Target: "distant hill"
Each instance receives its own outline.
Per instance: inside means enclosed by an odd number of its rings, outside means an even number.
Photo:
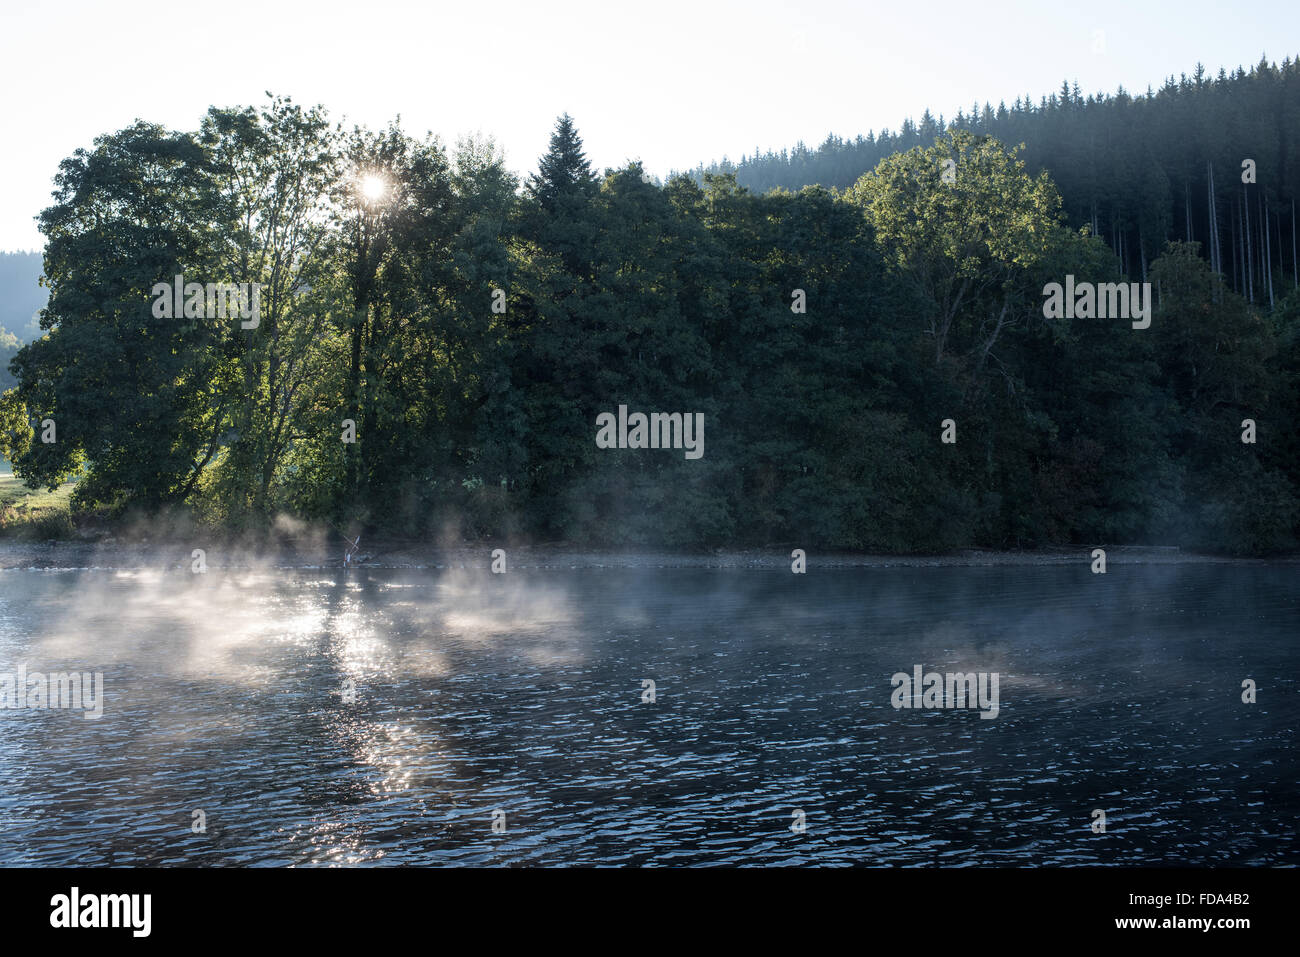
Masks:
[[[37,313],[46,305],[47,291],[38,284],[43,268],[43,258],[40,252],[0,252],[0,326],[17,337],[20,342],[26,342],[39,337],[42,333],[37,322]]]
[[[9,371],[9,363],[22,344],[40,337],[41,333],[36,316],[47,302],[47,291],[38,282],[43,266],[43,256],[36,252],[0,252],[0,392],[16,385]]]

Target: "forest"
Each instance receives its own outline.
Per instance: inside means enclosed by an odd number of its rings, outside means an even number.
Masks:
[[[1011,105],[974,104],[948,122],[926,111],[918,123],[906,119],[896,132],[885,130],[848,140],[831,135],[815,150],[798,143],[794,148],[699,166],[691,175],[702,183],[705,172],[735,174],[739,184],[757,192],[816,184],[845,189],[891,154],[931,143],[945,130],[963,130],[1026,146],[1022,157],[1031,173],[1047,170],[1060,191],[1067,221],[1107,241],[1126,273],[1142,276],[1169,238],[1200,242],[1202,253],[1248,301],[1276,305],[1277,298],[1296,287],[1296,194],[1300,179],[1300,59],[1286,58],[1280,67],[1264,58],[1248,71],[1243,68],[1209,77],[1203,65],[1136,98],[1121,88],[1113,95],[1098,93],[1084,97],[1078,86],[1063,80],[1060,90],[1034,101],[1026,94]],[[1249,184],[1242,179],[1244,161],[1251,160],[1253,175]]]
[[[0,449],[27,483],[52,488],[74,476],[76,514],[115,517],[175,511],[226,530],[267,529],[280,517],[417,537],[687,549],[777,546],[904,553],[1059,545],[1164,544],[1240,555],[1294,550],[1300,527],[1300,294],[1296,290],[1294,206],[1300,83],[1291,60],[1208,81],[1201,73],[1145,97],[1080,98],[1077,89],[1028,105],[903,127],[902,132],[654,180],[637,163],[597,173],[567,113],[532,175],[519,180],[490,139],[415,139],[396,127],[344,130],[322,109],[271,96],[261,107],[211,108],[191,132],[138,121],[63,160],[41,226],[48,297],[39,338],[21,347],[10,366],[17,385],[0,397]],[[620,407],[703,416],[709,439],[704,455],[597,443],[597,418]],[[1048,316],[1044,294],[1070,283],[1151,283],[1154,304],[1149,328],[1121,319]],[[261,310],[254,324],[199,309],[157,310],[153,290],[177,276],[203,284],[258,284]]]

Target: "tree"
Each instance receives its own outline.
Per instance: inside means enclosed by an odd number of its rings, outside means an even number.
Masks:
[[[954,354],[972,375],[979,377],[1004,330],[1039,313],[1042,278],[1038,268],[1054,245],[1063,242],[1068,231],[1061,224],[1060,199],[1047,174],[1031,177],[1015,153],[995,140],[960,131],[944,135],[933,148],[918,147],[885,160],[847,192],[847,198],[863,207],[879,241],[903,273],[916,283],[926,300],[925,333],[932,339],[935,364]],[[945,171],[952,170],[953,182],[944,182]]]
[[[1260,445],[1241,442],[1242,421],[1249,418],[1263,424],[1270,445],[1287,441],[1280,434],[1291,424],[1269,410],[1286,408],[1286,395],[1277,395],[1280,382],[1273,360],[1279,345],[1272,325],[1238,295],[1221,290],[1221,280],[1200,256],[1196,244],[1169,243],[1164,254],[1152,264],[1152,278],[1160,287],[1160,303],[1153,320],[1161,385],[1178,407],[1169,424],[1173,449],[1187,471],[1184,494],[1170,532],[1198,546],[1242,552],[1268,551],[1292,546],[1300,505],[1296,488],[1279,467],[1255,451]]]
[[[529,178],[527,186],[529,195],[548,213],[554,215],[569,211],[575,202],[579,203],[594,196],[597,186],[597,180],[583,150],[583,143],[569,114],[565,113],[557,120],[547,153],[540,158],[538,171]]]
[[[301,431],[303,410],[314,401],[313,386],[322,380],[323,351],[319,346],[330,309],[313,290],[327,283],[329,230],[327,224],[329,193],[340,173],[336,137],[320,107],[306,110],[284,98],[273,97],[264,109],[211,109],[201,126],[200,141],[211,151],[214,175],[233,215],[235,225],[217,250],[222,272],[261,286],[259,323],[244,334],[235,360],[239,370],[224,380],[232,389],[225,406],[230,409],[230,447],[218,466],[219,496],[225,513],[250,507],[263,516],[271,508],[271,490],[294,438]]]
[[[425,284],[427,267],[449,260],[449,241],[455,230],[451,218],[452,195],[451,172],[444,147],[434,138],[418,141],[406,136],[395,123],[377,134],[357,128],[348,138],[343,155],[347,174],[335,191],[341,254],[345,259],[351,311],[347,329],[349,362],[342,417],[354,421],[357,431],[356,442],[344,446],[344,492],[335,502],[337,516],[368,519],[368,503],[382,500],[381,489],[400,479],[403,471],[389,466],[401,456],[402,441],[410,438],[403,395],[419,387],[412,378],[411,366],[425,353],[406,348],[422,322],[414,312],[411,293]]]
[[[220,270],[206,237],[229,222],[229,212],[215,188],[209,154],[193,136],[142,123],[97,139],[92,150],[79,149],[61,164],[56,180],[56,204],[42,212],[40,226],[48,239],[44,267],[51,294],[40,325],[48,334],[24,347],[13,362],[20,386],[5,396],[7,422],[54,420],[56,441],[10,445],[15,472],[26,481],[54,488],[89,462],[90,472],[75,491],[78,503],[138,504],[147,507],[182,501],[192,492],[219,447],[226,413],[216,385],[226,351],[234,341],[233,323],[199,316],[159,317],[152,307],[154,286],[180,273],[216,278]]]

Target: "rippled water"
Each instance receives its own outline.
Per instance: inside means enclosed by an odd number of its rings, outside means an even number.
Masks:
[[[1297,697],[1300,672],[1298,566],[1115,566],[1103,577],[1079,567],[812,569],[803,577],[770,570],[657,569],[386,570],[220,572],[0,571],[0,670],[103,672],[106,702],[99,721],[70,710],[0,710],[0,864],[949,864],[1099,863],[1225,865],[1298,864]],[[894,710],[890,676],[919,664],[937,671],[998,671],[1001,713],[991,721],[970,710]],[[1258,683],[1258,703],[1241,703],[1242,679]],[[1106,834],[1092,833],[1093,809],[1107,812]],[[655,702],[643,703],[642,679],[655,681]],[[194,810],[206,814],[206,833],[193,833]],[[505,833],[493,833],[493,812],[504,812]],[[804,812],[805,833],[791,830],[795,810]]]

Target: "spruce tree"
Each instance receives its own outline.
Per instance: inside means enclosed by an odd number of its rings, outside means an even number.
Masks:
[[[530,194],[550,213],[555,213],[565,206],[568,199],[589,197],[595,190],[596,178],[583,150],[583,143],[569,114],[565,113],[557,121],[547,153],[540,158],[538,172],[530,177],[527,187]]]

